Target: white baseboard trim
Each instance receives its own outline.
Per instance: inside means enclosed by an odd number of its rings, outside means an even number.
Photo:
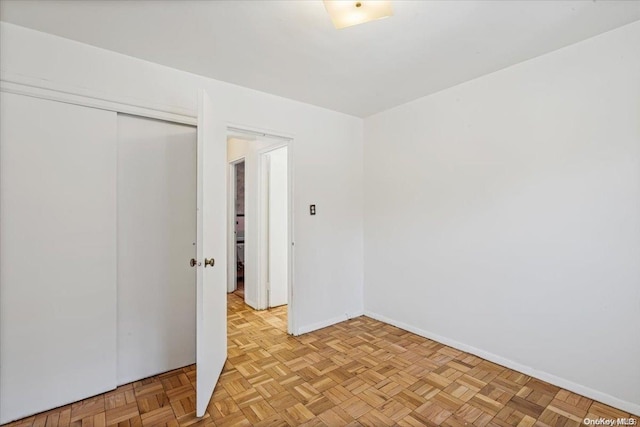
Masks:
[[[407,324],[367,310],[365,310],[364,315],[423,337],[446,345],[459,350],[469,353],[487,360],[552,384],[600,402],[636,415],[640,415],[640,404],[627,401],[556,376],[513,361],[494,354],[457,341]]]
[[[327,320],[299,327],[295,336],[300,335],[331,326],[335,324],[343,322],[350,319],[364,315],[364,311],[361,310],[353,313],[348,313],[342,316],[337,316]]]

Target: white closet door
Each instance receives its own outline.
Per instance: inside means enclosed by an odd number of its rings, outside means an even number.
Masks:
[[[122,384],[195,363],[196,347],[196,270],[188,264],[196,254],[196,128],[157,120],[118,114],[118,362],[118,383]]]
[[[6,93],[2,93],[0,106],[0,424],[113,389],[116,383],[116,113]]]

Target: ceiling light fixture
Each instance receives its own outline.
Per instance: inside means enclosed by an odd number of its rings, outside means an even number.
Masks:
[[[372,0],[368,1],[333,0],[324,0],[325,7],[330,16],[335,28],[340,29],[391,16],[393,15],[391,1]]]

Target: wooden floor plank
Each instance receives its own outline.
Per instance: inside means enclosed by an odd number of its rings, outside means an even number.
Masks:
[[[287,306],[255,312],[236,293],[228,295],[228,358],[204,418],[195,418],[195,392],[196,370],[193,365],[121,386],[107,393],[7,424],[11,427],[121,426],[125,427],[170,426],[357,426],[408,426],[441,425],[449,427],[571,427],[580,425],[584,418],[629,418],[630,414],[474,356],[363,316],[298,337],[286,334]]]

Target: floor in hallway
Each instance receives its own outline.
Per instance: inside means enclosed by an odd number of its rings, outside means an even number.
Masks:
[[[204,419],[195,419],[195,366],[190,366],[120,387],[105,394],[15,422],[11,426],[232,426],[252,425],[367,426],[416,426],[423,425],[468,426],[569,427],[580,425],[583,418],[608,418],[629,417],[626,413],[517,372],[369,318],[360,317],[298,337],[286,335],[287,314],[286,306],[264,311],[253,311],[236,294],[228,294],[228,359]]]
[[[244,279],[242,276],[240,279],[240,276],[237,280],[236,285],[236,290],[233,292],[237,295],[242,299],[244,299]]]

